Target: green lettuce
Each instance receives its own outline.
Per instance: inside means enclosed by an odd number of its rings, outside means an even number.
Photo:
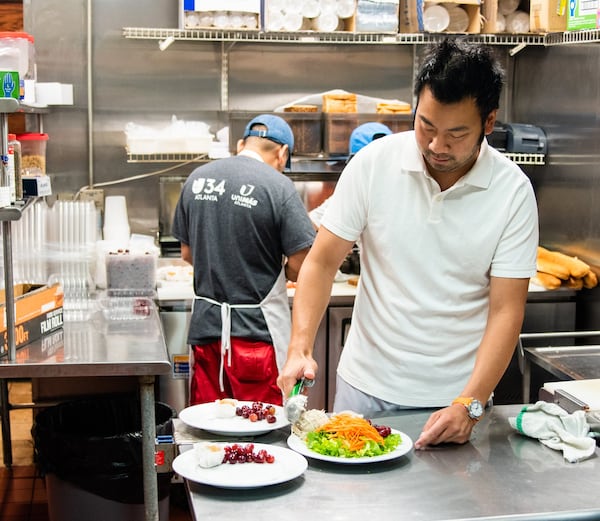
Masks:
[[[383,443],[378,443],[372,440],[367,439],[363,448],[357,451],[353,451],[348,448],[348,441],[338,438],[331,438],[329,433],[321,431],[312,431],[307,434],[306,444],[308,448],[320,454],[337,457],[348,458],[371,457],[379,456],[394,451],[401,442],[401,434],[393,433],[383,439]]]

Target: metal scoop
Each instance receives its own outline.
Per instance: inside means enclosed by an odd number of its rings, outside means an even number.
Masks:
[[[287,419],[292,423],[297,422],[302,414],[302,413],[306,411],[308,397],[303,392],[305,388],[311,388],[314,384],[314,380],[303,378],[298,380],[291,392],[284,405],[284,411]]]

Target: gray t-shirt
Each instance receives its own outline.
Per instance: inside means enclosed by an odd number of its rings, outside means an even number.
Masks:
[[[292,181],[270,166],[250,157],[237,156],[209,163],[194,170],[186,181],[176,207],[172,230],[174,237],[191,248],[194,270],[194,287],[196,295],[231,304],[258,304],[266,297],[281,272],[283,256],[289,256],[312,245],[315,233],[303,203]],[[196,298],[188,338],[189,344],[203,344],[221,339],[221,307]],[[231,309],[232,325],[231,335],[257,341],[272,342],[261,309],[242,309]]]

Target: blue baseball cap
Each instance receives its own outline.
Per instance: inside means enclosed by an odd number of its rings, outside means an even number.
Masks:
[[[374,140],[384,136],[392,134],[391,129],[382,123],[374,122],[368,122],[356,127],[351,133],[349,141],[349,152],[351,156],[356,153],[365,146]]]
[[[291,128],[285,120],[278,116],[270,114],[262,114],[252,119],[246,126],[243,137],[244,139],[250,136],[261,137],[282,145],[288,145],[289,152],[286,167],[289,169],[291,165],[291,157],[294,147],[294,137]],[[256,125],[263,125],[267,129],[252,129]]]

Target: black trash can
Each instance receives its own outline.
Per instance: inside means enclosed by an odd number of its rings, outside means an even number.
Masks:
[[[32,429],[36,462],[46,479],[49,515],[51,521],[87,520],[143,521],[145,517],[143,482],[141,408],[138,396],[128,394],[104,396],[65,402],[44,410],[35,417]],[[168,435],[173,433],[172,419],[176,416],[176,411],[166,404],[156,402],[155,407],[157,435]],[[157,474],[160,521],[168,521],[169,493],[172,473]]]

